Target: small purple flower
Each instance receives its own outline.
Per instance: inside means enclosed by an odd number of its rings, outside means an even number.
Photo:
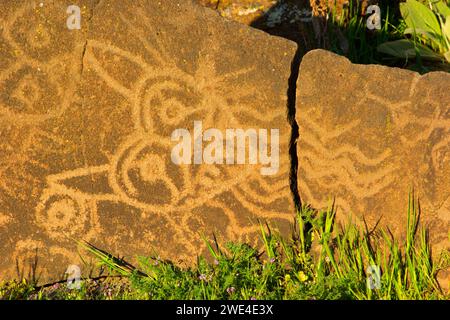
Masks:
[[[271,263],[273,263],[277,260],[275,258],[271,258],[269,261]]]
[[[233,287],[230,287],[226,289],[227,293],[231,295],[231,294],[235,292],[237,290]]]
[[[251,297],[250,300],[258,300],[254,297]]]
[[[199,279],[199,280],[203,281],[207,281],[207,278],[205,274],[200,274]]]
[[[216,259],[214,259],[214,265],[219,265],[219,261]]]
[[[156,266],[160,265],[159,264],[159,261],[156,260],[156,262],[155,260],[153,264]]]

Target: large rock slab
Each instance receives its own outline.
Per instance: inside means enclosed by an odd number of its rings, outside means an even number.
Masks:
[[[339,218],[351,215],[361,222],[364,217],[372,228],[381,217],[381,225],[388,226],[398,237],[405,231],[409,191],[413,190],[420,201],[422,212],[421,221],[430,228],[430,239],[437,252],[442,248],[450,246],[450,73],[434,72],[421,76],[416,73],[395,68],[371,65],[352,65],[347,59],[322,50],[314,50],[305,55],[300,66],[300,74],[297,85],[297,106],[296,119],[299,126],[298,157],[298,178],[299,190],[302,201],[318,208],[327,207],[335,197]]]
[[[266,220],[286,231],[295,211],[289,186],[290,161],[288,152],[291,129],[287,117],[287,94],[291,63],[296,48],[293,43],[220,18],[216,13],[186,1],[121,1],[80,2],[82,17],[80,30],[68,30],[66,8],[71,3],[21,1],[1,5],[0,67],[0,155],[0,273],[2,279],[16,277],[18,270],[27,275],[30,270],[44,280],[57,279],[70,264],[79,264],[85,274],[87,267],[81,265],[73,238],[86,240],[103,249],[131,260],[137,255],[150,255],[155,251],[163,258],[190,265],[205,249],[200,234],[211,236],[214,232],[220,241],[230,240],[256,243],[258,236],[258,220]],[[250,135],[251,146],[227,134],[227,128]]]

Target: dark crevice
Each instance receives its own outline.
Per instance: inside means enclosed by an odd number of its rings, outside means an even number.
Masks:
[[[299,73],[299,69],[302,55],[299,48],[297,48],[296,52],[291,64],[291,71],[288,83],[287,97],[288,119],[291,129],[291,134],[289,146],[290,168],[289,181],[294,203],[297,210],[301,210],[302,204],[298,188],[297,174],[298,168],[297,143],[299,136],[299,127],[296,120],[296,104],[297,82]]]
[[[289,145],[290,171],[289,174],[289,183],[293,201],[297,210],[301,209],[302,203],[298,188],[297,174],[298,168],[297,143],[299,136],[299,127],[296,120],[296,105],[297,101],[296,97],[297,91],[297,81],[299,74],[299,69],[301,60],[306,50],[309,46],[304,36],[305,32],[304,28],[299,28],[299,24],[284,23],[274,28],[267,27],[266,19],[268,15],[279,7],[283,2],[280,1],[264,15],[258,18],[251,23],[251,26],[266,32],[272,35],[284,38],[292,41],[297,44],[297,49],[295,54],[292,59],[287,92],[287,118],[291,129],[291,133]]]

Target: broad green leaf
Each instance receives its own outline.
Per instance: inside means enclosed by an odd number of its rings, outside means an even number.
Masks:
[[[423,36],[427,39],[425,40],[430,40],[434,42],[436,45],[441,46],[443,41],[442,36],[440,36],[440,34],[431,33],[425,30],[417,28],[408,28],[404,30],[404,34],[418,35]]]
[[[400,40],[389,42],[384,43],[378,46],[377,50],[382,53],[388,54],[396,57],[405,59],[412,58],[416,58],[416,49],[420,56],[424,59],[442,61],[442,56],[434,52],[427,47],[420,44],[415,45],[412,41],[405,39]]]
[[[408,0],[404,3],[400,3],[400,10],[403,17],[408,28],[416,29],[433,34],[439,35],[441,32],[440,25],[433,11],[426,6],[419,2],[415,0]]]
[[[450,6],[445,3],[446,2],[442,0],[440,1],[434,4],[434,5],[438,13],[444,17],[446,17],[450,16]]]
[[[377,51],[394,56],[394,57],[407,59],[408,58],[413,58],[417,55],[414,49],[414,45],[411,41],[404,39],[395,41],[389,42],[387,42],[382,44],[377,47]]]

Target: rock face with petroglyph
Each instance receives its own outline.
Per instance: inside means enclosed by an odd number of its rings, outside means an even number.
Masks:
[[[0,5],[1,31],[0,154],[0,256],[1,278],[16,277],[16,266],[26,274],[37,260],[36,274],[42,279],[59,278],[69,264],[80,263],[72,238],[84,239],[109,252],[132,259],[137,255],[152,255],[155,249],[162,258],[191,264],[204,249],[201,233],[210,236],[214,233],[223,241],[230,240],[254,243],[258,237],[258,218],[285,229],[295,213],[289,186],[289,154],[290,126],[287,119],[287,91],[291,60],[295,52],[295,44],[234,23],[225,21],[212,11],[184,1],[106,1],[81,3],[81,30],[67,30],[65,5],[46,3],[42,6],[24,1]],[[239,140],[227,135],[227,129],[241,129],[247,142],[245,151],[258,150],[258,155],[239,158]]]
[[[430,227],[430,239],[435,248],[449,247],[450,211],[450,75],[442,72],[434,72],[421,76],[414,72],[374,65],[366,66],[351,64],[347,59],[322,50],[308,52],[302,60],[297,89],[297,119],[300,137],[297,145],[299,193],[303,201],[318,208],[326,207],[334,196],[338,210],[338,216],[343,217],[350,214],[362,221],[364,215],[369,225],[373,227],[379,221],[398,234],[404,231],[405,226],[409,192],[413,189],[419,198],[422,211],[422,222]]]

